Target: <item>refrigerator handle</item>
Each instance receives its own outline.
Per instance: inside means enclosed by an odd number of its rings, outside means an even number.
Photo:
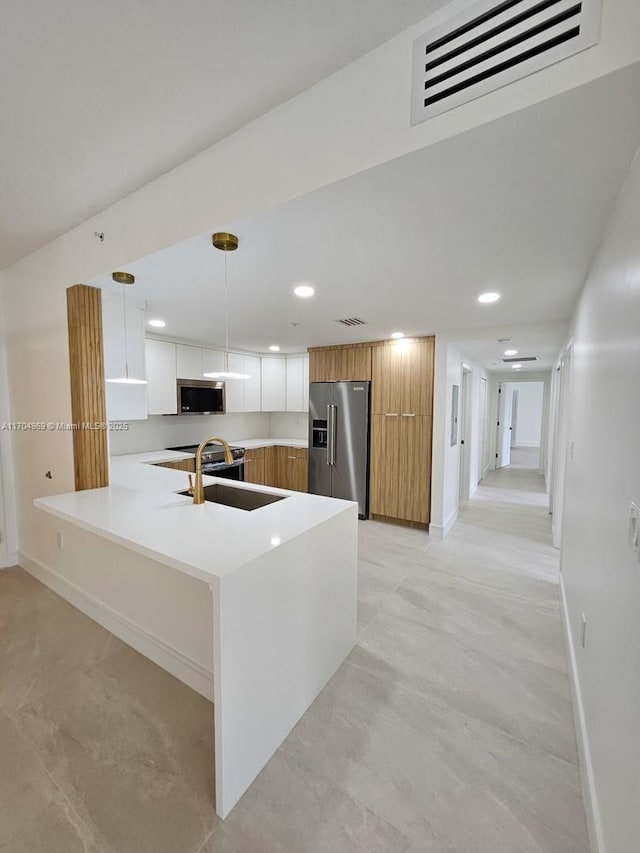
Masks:
[[[328,428],[327,443],[327,463],[330,465],[335,465],[335,444],[336,422],[336,415],[337,407],[333,403],[327,406],[328,412],[327,424]]]

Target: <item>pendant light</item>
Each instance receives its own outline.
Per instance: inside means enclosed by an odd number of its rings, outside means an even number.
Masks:
[[[246,379],[250,379],[250,374],[231,371],[229,369],[229,306],[228,285],[227,252],[238,250],[238,239],[236,235],[225,232],[217,232],[212,235],[212,243],[214,247],[224,253],[224,277],[225,299],[225,336],[224,369],[221,371],[207,372],[202,375],[207,378],[223,380]]]
[[[135,280],[134,275],[126,272],[112,272],[112,280],[122,286],[123,300],[123,321],[124,343],[125,365],[125,372],[124,376],[106,379],[106,382],[119,384],[140,385],[148,384],[146,380],[133,377],[129,375],[128,354],[128,340],[126,322],[126,287],[134,284]]]

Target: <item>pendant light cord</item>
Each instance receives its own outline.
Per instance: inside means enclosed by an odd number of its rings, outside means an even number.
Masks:
[[[128,380],[129,377],[128,362],[128,340],[126,324],[126,289],[125,285],[121,285],[123,293],[123,322],[124,340],[125,362],[125,376]]]
[[[228,285],[227,256],[229,252],[225,251],[224,254],[224,275],[225,297],[225,371],[228,371],[229,367],[229,308]]]

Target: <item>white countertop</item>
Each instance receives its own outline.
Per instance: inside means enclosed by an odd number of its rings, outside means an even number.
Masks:
[[[275,446],[286,446],[304,448],[308,448],[308,438],[302,439],[298,438],[294,439],[286,438],[269,438],[265,439],[246,439],[229,441],[229,445],[243,447],[247,449],[253,449],[258,447]]]
[[[210,582],[227,574],[352,507],[352,502],[210,477],[204,477],[205,485],[217,482],[236,488],[286,495],[285,499],[250,512],[209,502],[195,507],[190,497],[175,494],[188,486],[186,472],[157,466],[152,463],[189,458],[190,454],[161,450],[113,457],[110,461],[110,487],[36,499],[35,506],[60,518],[200,579]],[[265,446],[266,442],[291,446],[307,446],[302,440],[256,439],[232,443],[241,446]]]

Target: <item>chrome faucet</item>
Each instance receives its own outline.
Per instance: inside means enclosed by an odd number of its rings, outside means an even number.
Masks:
[[[201,504],[205,503],[202,470],[202,454],[205,448],[208,444],[215,443],[221,444],[224,448],[225,464],[233,464],[233,455],[230,447],[227,441],[220,437],[216,436],[210,436],[201,442],[196,452],[195,463],[195,486],[192,482],[191,475],[189,475],[189,491],[193,496],[193,504]]]

